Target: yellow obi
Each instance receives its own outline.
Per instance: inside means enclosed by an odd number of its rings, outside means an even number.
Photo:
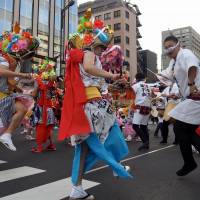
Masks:
[[[95,98],[101,98],[101,96],[100,92],[98,88],[94,86],[90,86],[92,87],[86,87],[86,95],[88,100]]]
[[[0,99],[2,99],[8,96],[6,93],[0,92]]]

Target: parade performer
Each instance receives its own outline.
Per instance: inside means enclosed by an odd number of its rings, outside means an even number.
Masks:
[[[32,37],[30,33],[22,31],[21,30],[17,22],[13,28],[13,32],[4,32],[0,37],[1,71],[2,71],[1,78],[0,95],[1,93],[0,106],[0,114],[2,130],[2,134],[0,137],[0,142],[9,149],[16,152],[16,148],[13,143],[11,139],[12,135],[23,119],[28,109],[30,104],[26,103],[31,99],[27,96],[19,93],[19,92],[23,92],[17,87],[17,81],[12,78],[16,77],[31,78],[31,74],[25,74],[14,72],[18,64],[23,61],[30,58],[34,55],[35,51],[39,45],[39,41],[36,38]],[[18,93],[13,93],[14,91]]]
[[[22,91],[22,93],[28,96],[29,96],[30,100],[28,102],[26,101],[25,100],[24,104],[29,104],[28,106],[29,108],[22,122],[22,123],[24,130],[22,133],[24,133],[27,140],[34,140],[35,138],[33,136],[34,123],[33,122],[33,113],[34,103],[35,105],[34,97],[36,97],[37,92],[37,88],[38,86],[36,80],[32,79],[22,79],[18,82],[18,86]]]
[[[143,143],[138,149],[138,150],[149,149],[149,136],[148,129],[147,127],[150,115],[151,105],[151,88],[145,82],[145,77],[143,74],[139,73],[137,73],[135,77],[136,79],[136,83],[132,86],[133,90],[134,93],[136,97],[135,100],[135,109],[132,124],[133,122],[133,128],[139,136],[141,139]]]
[[[122,158],[127,155],[128,149],[118,125],[117,124],[114,112],[112,111],[110,103],[105,99],[102,98],[100,91],[101,87],[101,83],[104,78],[115,80],[119,79],[120,75],[104,71],[100,62],[99,57],[102,52],[110,42],[113,36],[113,32],[107,27],[105,27],[103,22],[99,20],[95,20],[94,25],[91,21],[91,9],[88,9],[84,16],[80,19],[79,31],[84,36],[82,41],[79,34],[75,34],[70,38],[69,43],[68,57],[66,69],[65,88],[65,93],[59,133],[59,140],[63,140],[66,138],[71,137],[72,143],[75,147],[75,153],[72,170],[72,182],[73,186],[70,195],[70,200],[82,199],[93,200],[94,196],[86,193],[82,187],[83,174],[92,168],[96,161],[101,160],[105,161],[110,166],[117,176],[127,178],[132,176],[127,172],[126,168],[119,163]],[[88,50],[82,51],[82,44]]]
[[[33,68],[36,73],[35,76],[38,85],[38,89],[37,91],[38,93],[36,103],[37,104],[35,110],[34,108],[35,116],[38,118],[35,120],[36,126],[36,140],[37,146],[33,148],[32,147],[32,152],[35,153],[41,153],[44,149],[44,145],[48,142],[50,143],[46,146],[45,150],[53,151],[57,150],[52,140],[52,132],[55,122],[54,108],[56,108],[57,104],[56,90],[55,86],[56,74],[54,70],[55,63],[47,59],[40,65],[38,66],[35,65]]]
[[[174,130],[177,135],[180,148],[184,162],[184,164],[182,168],[175,173],[179,176],[184,176],[196,169],[197,165],[194,159],[192,152],[192,145],[194,145],[197,150],[200,151],[200,135],[198,135],[198,127],[200,124],[200,87],[200,72],[199,61],[197,57],[190,50],[186,49],[182,49],[178,40],[175,36],[172,35],[167,37],[164,41],[164,48],[166,55],[168,55],[170,59],[169,67],[165,70],[160,73],[174,82],[176,82],[179,88],[180,93],[182,97],[182,101],[169,113],[169,116],[175,119]]]
[[[166,144],[168,139],[168,134],[169,130],[168,126],[174,122],[169,115],[168,115],[171,110],[180,102],[180,96],[179,89],[176,83],[171,84],[173,85],[167,87],[162,93],[161,96],[165,99],[163,99],[165,102],[165,110],[163,118],[162,135],[162,142],[161,140],[160,144]],[[178,144],[178,140],[176,135],[175,133],[175,138],[173,144]]]

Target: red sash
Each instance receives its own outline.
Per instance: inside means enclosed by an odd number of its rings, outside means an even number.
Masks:
[[[85,88],[80,75],[79,63],[82,63],[84,54],[81,50],[77,49],[73,49],[68,52],[69,59],[68,57],[66,68],[65,87],[65,92],[62,111],[61,118],[58,140],[63,140],[73,135],[82,135],[87,134],[91,132],[90,125],[84,111],[84,105],[86,104],[87,100],[86,95]]]

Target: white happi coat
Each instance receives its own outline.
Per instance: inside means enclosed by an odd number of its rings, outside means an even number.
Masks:
[[[172,117],[177,120],[187,123],[191,124],[198,125],[200,124],[200,101],[196,101],[186,98],[188,97],[190,93],[190,89],[188,85],[188,74],[189,68],[193,66],[197,67],[197,75],[195,79],[195,84],[199,91],[200,89],[200,64],[198,59],[190,50],[181,48],[179,52],[178,53],[176,60],[172,59],[171,60],[167,69],[160,73],[164,75],[170,79],[174,79],[175,76],[175,78],[177,83],[180,91],[181,96],[182,94],[183,100],[168,114]],[[174,65],[174,69],[173,71],[173,67]]]
[[[144,81],[140,81],[132,86],[132,88],[135,94],[136,94],[135,105],[150,107],[151,105],[151,96],[150,98],[151,91],[150,86],[147,85]],[[140,114],[139,112],[141,111],[138,109],[136,109],[134,113],[133,119],[132,123],[134,124],[141,125],[147,125],[148,123],[149,118],[150,114],[146,115]]]

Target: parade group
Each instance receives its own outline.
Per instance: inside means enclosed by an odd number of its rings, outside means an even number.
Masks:
[[[119,162],[130,153],[126,142],[134,140],[141,141],[142,145],[138,148],[139,152],[150,148],[148,124],[155,121],[157,125],[153,136],[157,137],[160,130],[162,138],[161,144],[167,144],[168,140],[169,125],[173,127],[175,145],[179,145],[184,164],[176,173],[179,176],[185,176],[195,169],[197,165],[193,156],[193,150],[200,153],[200,64],[198,59],[190,50],[182,48],[176,36],[170,35],[164,40],[164,50],[171,60],[168,67],[158,74],[154,74],[158,81],[157,90],[150,84],[146,83],[144,74],[138,72],[133,83],[130,82],[123,72],[124,57],[121,47],[117,45],[111,45],[114,33],[102,20],[93,19],[91,9],[87,9],[84,16],[80,18],[77,33],[71,34],[67,42],[65,54],[66,60],[65,78],[55,75],[55,64],[51,59],[47,58],[40,63],[32,66],[32,73],[22,73],[21,65],[34,57],[40,44],[39,38],[34,37],[28,32],[21,30],[18,22],[13,26],[13,30],[3,32],[0,36],[0,144],[13,152],[17,150],[13,143],[12,136],[18,128],[24,133],[27,140],[35,140],[35,146],[31,149],[32,153],[41,153],[45,151],[56,151],[53,134],[54,127],[58,127],[58,141],[67,141],[75,150],[74,158],[72,166],[72,188],[69,199],[72,200],[81,199],[94,200],[94,196],[87,193],[82,186],[83,175],[94,166],[98,160],[102,160],[111,167],[114,176],[124,178],[132,178],[130,166],[124,166]],[[113,90],[124,91],[124,87],[131,89],[132,98],[126,107],[114,103]]]

